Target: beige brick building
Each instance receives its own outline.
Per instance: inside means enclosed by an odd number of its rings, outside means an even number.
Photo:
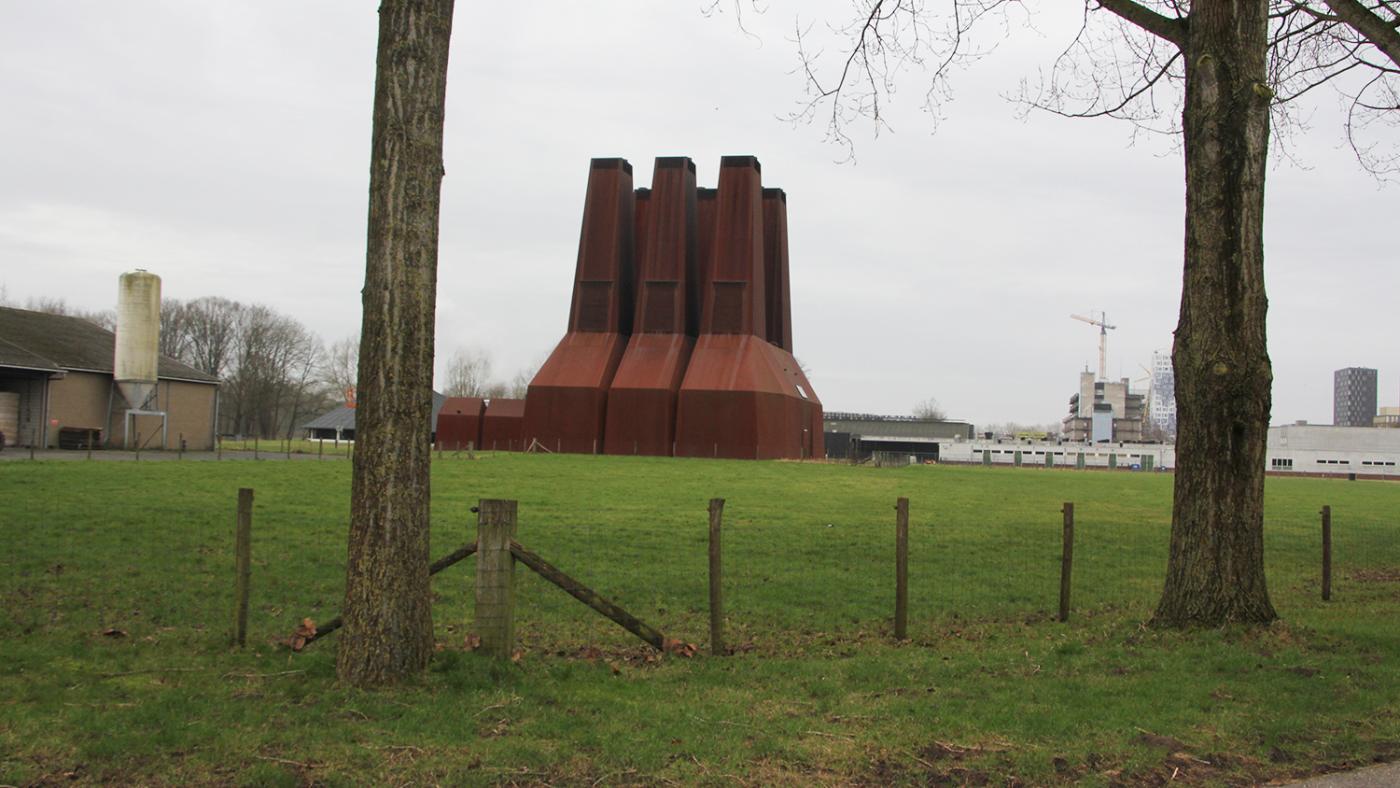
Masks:
[[[139,444],[146,449],[178,449],[183,438],[187,450],[213,449],[218,406],[218,379],[168,357],[159,358],[157,394],[153,409],[165,415],[127,415],[128,406],[113,382],[115,334],[80,318],[0,307],[0,427],[6,446],[82,447],[90,437],[100,446],[121,447]]]

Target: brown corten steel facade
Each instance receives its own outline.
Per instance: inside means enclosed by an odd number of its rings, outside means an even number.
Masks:
[[[631,165],[622,159],[593,159],[590,168],[575,276],[568,331],[533,379],[526,397],[525,432],[527,447],[537,441],[548,450],[576,453],[594,453],[602,451],[608,392],[631,332],[635,201]]]
[[[526,408],[526,400],[516,399],[491,398],[482,420],[481,437],[481,448],[493,450],[522,451],[528,447],[524,439],[524,420]]]
[[[608,454],[672,455],[677,396],[695,340],[685,329],[690,288],[686,279],[696,267],[697,229],[695,167],[689,158],[673,157],[656,160],[650,193],[638,199],[637,276],[633,331],[609,390],[604,449]]]
[[[486,400],[481,398],[461,397],[447,398],[439,412],[436,433],[437,444],[440,450],[459,451],[465,449],[482,447],[482,428],[486,407]]]
[[[785,193],[762,187],[760,165],[753,156],[723,157],[717,189],[698,189],[693,161],[674,156],[656,160],[651,189],[632,190],[631,166],[619,159],[594,159],[590,171],[568,331],[530,385],[525,411],[523,443],[554,451],[763,459],[812,457],[822,455],[822,405],[793,357]]]

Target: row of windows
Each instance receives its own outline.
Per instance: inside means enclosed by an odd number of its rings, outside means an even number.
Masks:
[[[1105,454],[1101,454],[1097,452],[1084,452],[1086,453],[1057,451],[1048,453],[1056,457],[1075,456],[1082,454],[1086,457],[1115,456],[1119,459],[1124,460],[1130,459],[1135,460],[1140,460],[1143,455],[1131,455],[1123,454],[1119,455]],[[1022,450],[1018,452],[1023,456],[1044,456],[1048,452],[1040,451]],[[992,449],[983,451],[988,451],[992,454],[1015,454],[1019,450],[1007,449]]]
[[[1270,463],[1273,469],[1292,469],[1294,461],[1290,458],[1271,458]],[[1359,465],[1374,467],[1395,467],[1397,463],[1393,461],[1373,460],[1362,460]],[[1350,465],[1352,461],[1344,459],[1317,459],[1316,463],[1322,465]]]

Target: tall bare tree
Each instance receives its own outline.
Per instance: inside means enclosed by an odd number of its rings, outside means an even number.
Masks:
[[[1066,116],[1117,116],[1144,125],[1160,120],[1183,137],[1186,194],[1183,291],[1173,356],[1176,371],[1179,463],[1175,479],[1171,543],[1166,580],[1154,621],[1173,626],[1270,621],[1277,617],[1266,588],[1263,558],[1263,485],[1272,375],[1266,344],[1263,233],[1265,167],[1269,150],[1271,111],[1287,120],[1285,102],[1356,69],[1369,69],[1387,100],[1361,104],[1394,119],[1394,69],[1375,58],[1375,48],[1390,55],[1396,17],[1387,0],[1370,0],[1362,10],[1389,26],[1366,31],[1365,19],[1343,24],[1354,0],[1325,0],[1335,13],[1310,0],[1085,0],[1083,27],[1053,68],[1050,82],[1032,104]],[[881,105],[907,66],[928,63],[934,68],[928,98],[932,105],[947,97],[949,74],[984,53],[969,45],[973,27],[990,18],[1005,22],[1025,6],[1009,0],[950,0],[936,5],[919,0],[854,0],[851,21],[834,27],[844,47],[832,69],[801,27],[796,40],[811,99],[799,117],[813,118],[827,110],[828,135],[849,145],[844,125],[861,116],[881,124]]]
[[[183,344],[185,352],[180,358],[200,370],[220,378],[226,375],[237,344],[243,306],[238,302],[219,297],[202,297],[184,303],[182,310],[182,319],[187,335]]]
[[[185,322],[185,310],[183,302],[173,298],[162,298],[160,305],[159,332],[158,346],[160,355],[183,360],[188,352],[188,332]]]
[[[343,682],[360,686],[390,683],[426,669],[433,647],[429,576],[429,473],[437,254],[446,80],[454,0],[384,0],[381,4],[374,98],[367,249],[357,396],[357,449],[354,460],[343,633],[337,653],[337,674]]]

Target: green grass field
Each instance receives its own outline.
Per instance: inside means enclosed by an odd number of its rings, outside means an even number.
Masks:
[[[496,663],[462,647],[471,625],[472,560],[434,578],[438,654],[428,675],[407,687],[371,692],[342,689],[334,678],[335,635],[295,655],[279,644],[304,616],[323,622],[337,614],[342,592],[350,476],[349,462],[5,462],[0,470],[0,785],[79,781],[131,783],[843,783],[1061,784],[1254,783],[1400,756],[1400,484],[1270,478],[1266,533],[1270,589],[1283,620],[1271,628],[1168,632],[1145,628],[1164,573],[1171,493],[1170,475],[960,467],[860,468],[833,465],[498,454],[434,459],[433,555],[475,539],[471,507],[481,497],[519,500],[519,541],[666,634],[702,647],[695,658],[662,657],[525,569],[517,568],[519,661]],[[244,650],[231,649],[235,491],[256,488],[251,639]],[[725,587],[731,657],[707,657],[707,502],[725,497]],[[893,643],[894,501],[911,498],[910,642]],[[1076,504],[1074,612],[1068,625],[1055,622],[1063,501]],[[1333,602],[1319,601],[1319,507],[1333,506],[1336,564]]]

